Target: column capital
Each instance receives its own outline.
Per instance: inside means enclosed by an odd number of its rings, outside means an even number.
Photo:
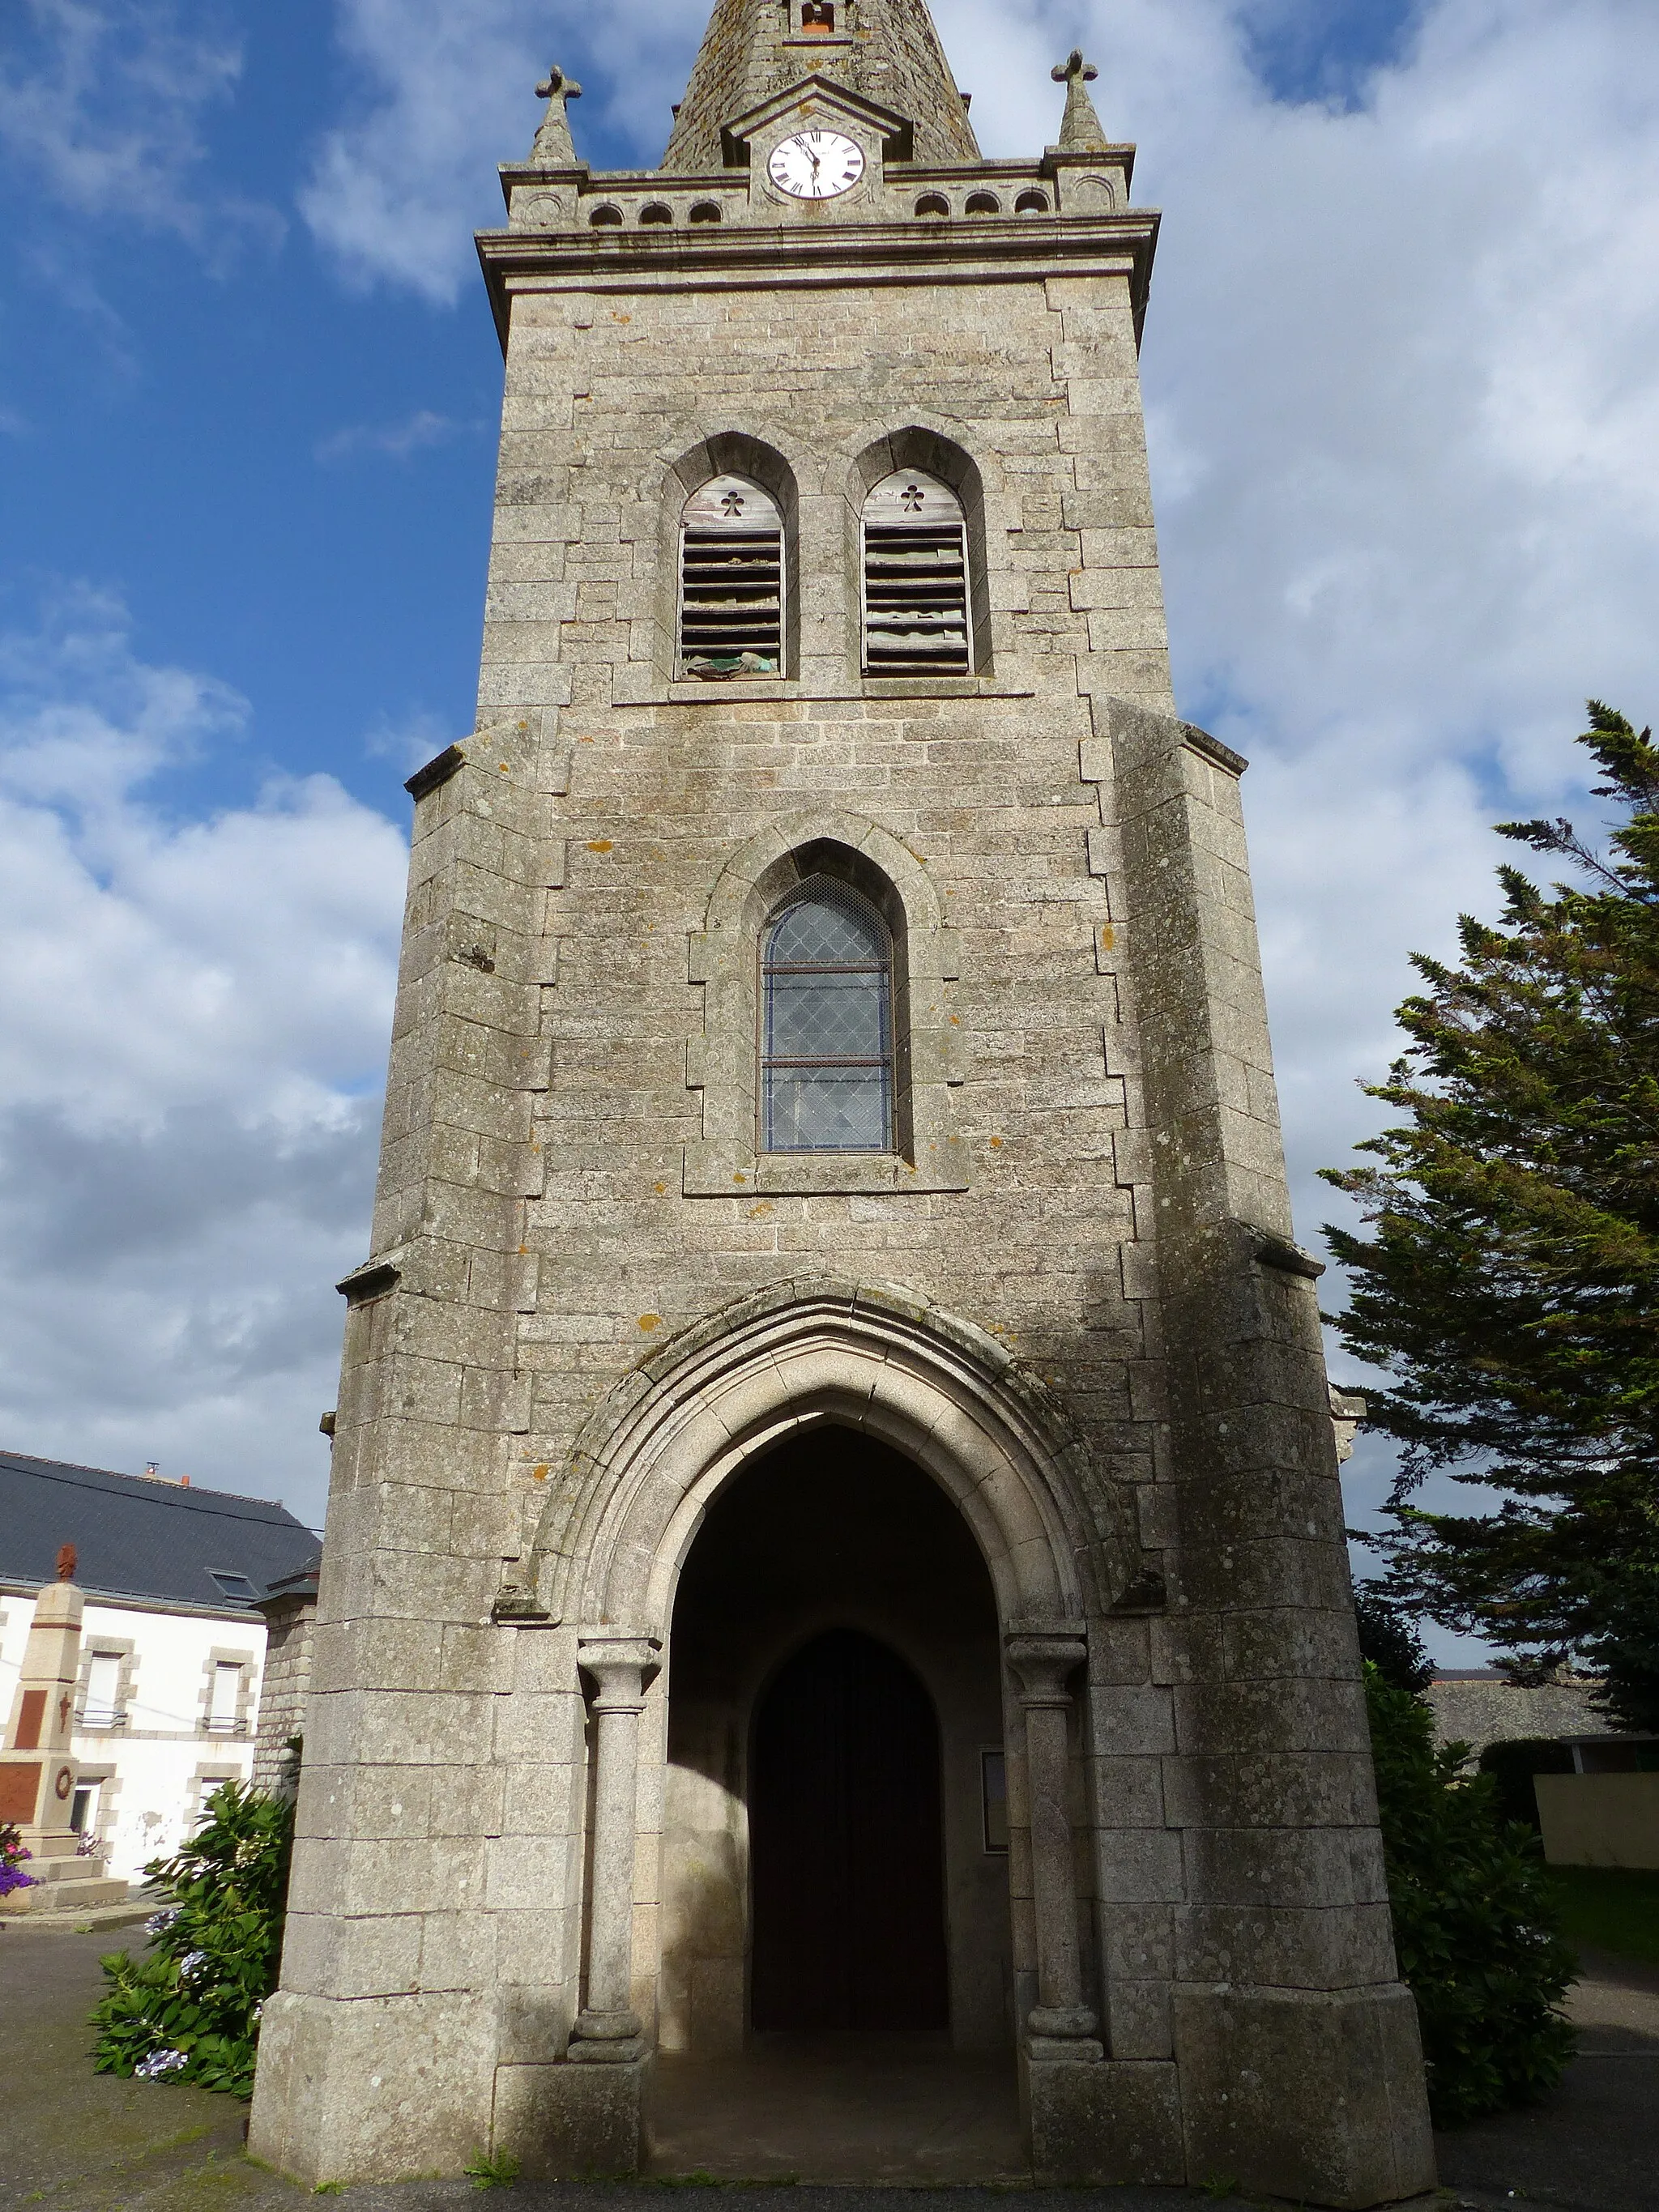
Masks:
[[[660,1668],[661,1640],[639,1632],[578,1633],[577,1658],[580,1669],[592,1678],[599,1688],[593,1708],[598,1712],[639,1711],[647,1685]]]
[[[1088,1655],[1085,1638],[1071,1628],[1060,1630],[1022,1629],[1006,1634],[1004,1643],[1007,1659],[1018,1683],[1019,1703],[1025,1708],[1069,1707],[1073,1700],[1066,1683]]]

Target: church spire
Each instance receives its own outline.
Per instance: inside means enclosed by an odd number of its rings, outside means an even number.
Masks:
[[[696,174],[716,171],[722,167],[721,127],[806,76],[817,74],[904,116],[913,125],[915,159],[943,164],[977,161],[981,153],[924,0],[716,0],[661,166],[665,172]]]

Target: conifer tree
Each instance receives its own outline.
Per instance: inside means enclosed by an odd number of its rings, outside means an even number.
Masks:
[[[1360,1148],[1381,1164],[1323,1173],[1359,1201],[1368,1233],[1327,1228],[1330,1247],[1351,1273],[1353,1300],[1335,1324],[1348,1351],[1389,1371],[1391,1389],[1368,1392],[1372,1419],[1404,1446],[1381,1549],[1385,1596],[1454,1629],[1483,1634],[1523,1678],[1571,1659],[1606,1674],[1605,1707],[1627,1726],[1659,1727],[1659,747],[1614,711],[1592,701],[1585,744],[1603,772],[1594,793],[1619,809],[1604,858],[1564,819],[1498,824],[1500,833],[1571,864],[1577,880],[1543,891],[1514,866],[1498,869],[1504,908],[1495,926],[1462,916],[1457,965],[1413,957],[1425,988],[1397,1010],[1411,1044],[1383,1084],[1366,1088],[1401,1118]],[[1427,1473],[1443,1468],[1480,1495],[1468,1512],[1427,1512],[1412,1501]]]

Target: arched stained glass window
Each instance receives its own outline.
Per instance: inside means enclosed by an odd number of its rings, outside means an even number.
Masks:
[[[769,927],[763,949],[762,1119],[763,1148],[774,1152],[881,1152],[890,1150],[892,1115],[891,941],[879,916],[864,898],[830,878],[810,882]]]

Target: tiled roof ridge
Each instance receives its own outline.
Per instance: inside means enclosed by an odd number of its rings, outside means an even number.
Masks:
[[[660,167],[665,172],[702,175],[722,167],[721,126],[809,74],[818,73],[906,117],[913,125],[917,159],[946,162],[977,161],[981,153],[925,0],[841,0],[842,26],[854,35],[817,40],[788,37],[781,0],[716,0]]]

